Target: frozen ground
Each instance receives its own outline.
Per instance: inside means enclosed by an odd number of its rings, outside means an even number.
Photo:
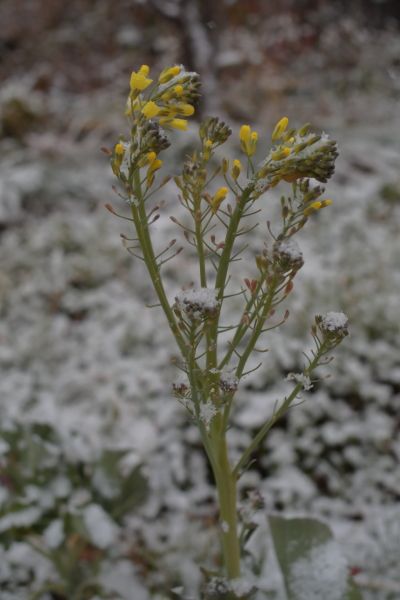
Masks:
[[[59,582],[60,568],[27,543],[55,552],[65,544],[71,549],[77,531],[91,543],[78,554],[89,570],[98,561],[103,585],[123,600],[172,599],[168,590],[180,584],[194,590],[199,579],[197,563],[212,565],[218,554],[216,510],[210,478],[195,430],[169,390],[177,375],[172,363],[175,350],[159,310],[144,308],[154,300],[142,267],[121,246],[119,232],[129,233],[126,223],[112,217],[102,206],[113,199],[111,170],[98,147],[112,143],[116,132],[123,126],[117,101],[109,91],[89,97],[53,95],[45,106],[40,92],[31,94],[30,106],[53,123],[63,111],[62,126],[24,136],[23,143],[11,137],[1,139],[3,160],[0,169],[0,336],[1,498],[0,589],[5,600],[24,599],[48,579]],[[265,496],[267,513],[275,510],[318,516],[330,523],[367,600],[394,600],[400,598],[400,360],[399,296],[400,292],[400,122],[397,96],[374,91],[353,98],[342,114],[326,112],[327,130],[339,143],[340,159],[327,195],[335,200],[333,206],[315,217],[299,238],[306,260],[290,304],[291,320],[271,338],[264,366],[241,384],[231,436],[232,452],[237,453],[282,393],[286,373],[299,371],[302,350],[310,346],[308,329],[315,313],[342,309],[350,318],[351,335],[336,352],[336,360],[320,375],[331,373],[271,432],[254,468],[242,478],[243,493],[255,487]],[[268,554],[261,567],[260,586],[270,598],[280,599],[280,582],[270,552],[265,515],[259,514],[260,527],[253,542],[254,552]],[[116,510],[116,492],[141,463],[148,487],[147,498]],[[237,274],[241,279],[253,273],[252,252],[261,247],[266,235],[265,219],[276,211],[277,196],[259,200],[264,213]],[[188,250],[166,268],[167,288],[171,301],[181,285],[193,280],[193,258]],[[155,229],[160,245],[179,235],[168,216],[181,211],[172,184],[166,193],[163,214]],[[303,101],[297,117],[295,100],[288,98],[289,116],[296,125],[315,116]],[[2,103],[10,96],[27,97],[29,80],[3,88]],[[192,134],[181,134],[179,151],[170,161],[174,170]],[[131,479],[134,490],[147,487],[141,475]],[[324,110],[315,114],[318,126],[325,122]],[[121,476],[117,478],[108,461],[110,456],[119,458],[112,465]],[[260,112],[258,131],[268,131]],[[231,145],[233,156],[239,152],[235,140]]]

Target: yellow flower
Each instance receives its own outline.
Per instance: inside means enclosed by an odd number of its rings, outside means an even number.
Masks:
[[[177,112],[184,115],[185,116],[191,116],[194,114],[195,110],[193,106],[189,104],[177,104],[176,106]]]
[[[249,125],[242,125],[240,129],[239,136],[241,142],[245,144],[247,144],[250,140],[251,133],[251,129]]]
[[[111,161],[111,164],[113,172],[118,176],[120,172],[120,167],[121,167],[125,151],[125,149],[122,143],[118,142],[114,147],[114,155]]]
[[[152,173],[160,169],[163,163],[163,161],[159,159],[154,159],[156,160],[153,160],[149,167],[149,171],[153,172]]]
[[[320,201],[315,201],[310,204],[310,208],[314,209],[315,210],[319,210],[322,206],[322,202]]]
[[[274,129],[272,135],[272,141],[275,141],[281,138],[284,132],[286,131],[289,121],[287,117],[284,117],[279,120]]]
[[[125,151],[124,147],[121,143],[117,143],[114,148],[114,151],[117,156],[123,156]]]
[[[330,199],[326,199],[321,202],[321,208],[324,208],[325,207],[333,204],[333,201]]]
[[[131,91],[143,91],[151,84],[153,80],[146,77],[149,73],[149,67],[146,65],[142,65],[138,71],[139,72],[132,72],[130,80],[130,87]]]
[[[152,163],[156,160],[157,156],[157,154],[153,151],[148,153],[147,152],[146,158],[148,163]]]
[[[281,148],[276,151],[271,153],[271,156],[273,160],[277,161],[281,160],[285,158],[291,154],[291,149],[287,147],[283,148]]]
[[[144,115],[145,117],[150,119],[156,116],[160,111],[160,109],[155,102],[151,101],[148,101],[143,107],[141,111]]]
[[[146,155],[148,156],[147,157],[149,162],[149,166],[146,175],[147,186],[150,187],[153,183],[155,175],[155,172],[160,169],[163,163],[163,161],[157,158],[155,153],[151,152]]]
[[[174,66],[163,70],[159,77],[159,83],[163,84],[166,83],[176,76],[181,72],[181,67],[177,65]]]
[[[175,85],[173,89],[174,94],[178,97],[182,96],[184,92],[184,89],[182,85]]]
[[[258,133],[254,131],[252,132],[249,125],[242,125],[239,135],[242,151],[250,157],[253,156],[256,150],[256,146],[258,138]]]
[[[319,201],[315,201],[308,205],[303,212],[304,215],[307,216],[321,209],[332,204],[332,200],[328,199],[327,200]]]
[[[217,211],[219,207],[226,197],[228,193],[228,188],[224,187],[220,187],[217,191],[212,198],[210,203],[212,212],[215,214]]]
[[[207,161],[210,157],[213,144],[213,143],[210,139],[206,139],[205,141],[204,139],[203,152],[204,157]]]
[[[171,119],[167,117],[165,118],[161,118],[160,121],[160,125],[166,127],[174,128],[180,130],[186,131],[188,126],[188,121],[184,119],[176,118]]]
[[[242,165],[240,161],[241,160],[235,159],[233,161],[233,165],[231,173],[234,180],[237,180],[242,170]]]

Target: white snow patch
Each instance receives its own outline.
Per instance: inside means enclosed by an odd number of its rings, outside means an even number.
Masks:
[[[36,507],[31,507],[26,509],[13,512],[6,515],[0,519],[0,532],[6,531],[13,528],[18,527],[27,527],[33,524],[38,520],[41,515],[41,511]]]
[[[64,527],[63,523],[61,519],[57,519],[51,523],[44,532],[43,537],[46,544],[49,548],[56,548],[60,546],[64,539]]]
[[[95,504],[91,504],[84,509],[83,514],[83,519],[89,536],[92,542],[99,548],[106,548],[115,543],[118,533],[118,528],[101,506]]]
[[[295,562],[290,573],[290,581],[292,589],[295,590],[297,600],[342,600],[345,596],[347,585],[347,563],[338,546],[334,541],[328,541],[327,543],[313,547],[307,556]]]

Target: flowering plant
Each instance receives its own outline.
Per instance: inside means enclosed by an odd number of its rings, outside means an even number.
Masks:
[[[289,316],[288,310],[277,316],[282,304],[293,290],[293,280],[303,264],[303,254],[294,238],[316,212],[330,205],[332,201],[323,197],[324,189],[321,185],[332,176],[337,155],[336,143],[328,135],[315,133],[309,124],[297,129],[289,127],[288,117],[282,117],[272,132],[272,149],[260,163],[255,162],[259,134],[248,125],[240,127],[239,140],[244,160],[218,159],[216,151],[231,135],[230,127],[217,118],[207,118],[199,126],[199,146],[185,161],[181,174],[175,177],[180,202],[188,214],[189,225],[171,217],[197,255],[198,272],[196,284],[176,292],[174,299],[167,298],[162,276],[163,265],[183,250],[172,240],[165,248],[157,249],[150,231],[152,225],[159,217],[160,206],[153,203],[153,195],[170,180],[166,178],[156,184],[157,174],[163,164],[160,154],[170,146],[166,131],[170,129],[187,130],[187,118],[194,114],[200,86],[199,76],[178,65],[165,69],[155,81],[149,77],[149,67],[145,65],[132,74],[126,112],[130,126],[129,137],[120,137],[111,155],[111,166],[122,187],[120,195],[130,206],[130,219],[135,231],[135,238],[122,237],[129,251],[144,262],[156,294],[180,353],[179,365],[186,379],[174,385],[174,392],[197,425],[215,479],[220,513],[223,574],[228,582],[223,596],[214,579],[205,597],[248,598],[251,591],[237,585],[241,572],[241,548],[249,536],[239,528],[237,505],[237,482],[252,456],[276,421],[288,411],[302,390],[312,388],[315,368],[330,361],[329,354],[348,333],[346,317],[342,312],[316,316],[311,331],[315,346],[307,355],[303,372],[287,376],[294,383],[291,392],[277,403],[237,462],[233,464],[226,441],[230,418],[240,381],[249,373],[248,362],[265,333],[282,325]],[[232,265],[247,246],[238,247],[239,239],[250,232],[246,219],[257,212],[261,196],[282,182],[291,183],[291,194],[281,197],[281,225],[275,232],[268,222],[270,240],[255,258],[258,275],[253,279],[245,278],[238,294],[243,300],[241,315],[232,326],[223,325],[224,306],[232,294],[229,288]],[[223,239],[219,242],[213,232],[217,226],[223,231]],[[214,188],[214,182],[219,175],[224,185]],[[118,213],[108,204],[110,212]]]

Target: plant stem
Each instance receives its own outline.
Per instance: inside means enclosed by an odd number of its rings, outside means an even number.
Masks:
[[[216,449],[216,464],[214,472],[216,483],[220,511],[222,551],[225,568],[228,579],[235,579],[240,577],[240,548],[238,534],[236,500],[237,502],[237,479],[233,472],[229,461],[225,433],[220,433]]]
[[[255,326],[245,349],[239,361],[236,371],[237,377],[241,377],[248,359],[254,348],[260,336],[266,320],[270,312],[276,289],[277,283],[277,279],[275,276],[270,284],[268,292],[264,301],[264,305],[262,309],[262,313],[259,317],[257,325]]]
[[[239,477],[241,471],[247,464],[252,454],[258,447],[277,420],[281,418],[287,411],[303,387],[303,383],[298,383],[293,389],[289,396],[285,397],[281,405],[262,426],[244,452],[233,470],[233,474],[235,477]],[[319,361],[326,352],[326,348],[324,344],[322,344],[307,368],[305,369],[304,374],[309,376],[318,365]]]
[[[131,204],[131,211],[136,230],[147,268],[155,290],[165,314],[171,331],[175,338],[181,352],[184,357],[188,354],[185,342],[179,329],[173,312],[169,304],[159,272],[152,243],[149,232],[140,179],[140,174],[137,169],[134,174],[134,184],[135,194],[138,200],[138,206]]]

